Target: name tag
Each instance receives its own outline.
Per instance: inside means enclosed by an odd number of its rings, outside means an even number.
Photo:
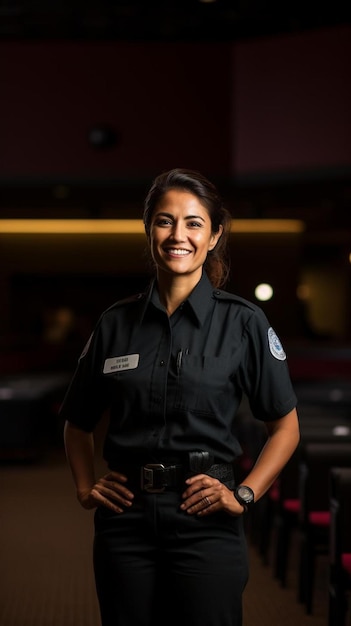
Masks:
[[[106,374],[121,371],[133,369],[137,368],[139,361],[139,354],[130,354],[132,355],[127,355],[116,357],[106,359],[104,365],[103,373]]]

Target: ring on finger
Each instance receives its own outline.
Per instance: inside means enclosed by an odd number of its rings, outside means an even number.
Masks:
[[[207,506],[210,506],[212,504],[210,498],[206,496],[205,498],[204,496],[204,500]]]

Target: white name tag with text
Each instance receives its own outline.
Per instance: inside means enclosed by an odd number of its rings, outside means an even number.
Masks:
[[[132,355],[127,355],[110,358],[106,359],[104,365],[103,373],[105,374],[127,370],[133,369],[137,368],[139,361],[139,354],[130,354]]]

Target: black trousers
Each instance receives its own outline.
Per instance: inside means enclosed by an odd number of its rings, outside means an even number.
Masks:
[[[130,509],[118,515],[104,507],[97,508],[95,515],[94,561],[95,578],[102,622],[102,626],[185,626],[242,626],[242,594],[248,578],[248,561],[242,517],[235,518],[222,511],[203,518],[183,513],[179,507],[181,499],[179,493],[169,491],[158,494],[137,493]]]

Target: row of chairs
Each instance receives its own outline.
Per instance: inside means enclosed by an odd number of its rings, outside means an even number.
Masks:
[[[298,520],[298,527],[300,538],[299,552],[300,556],[298,580],[298,600],[305,605],[307,613],[312,613],[315,581],[318,555],[330,555],[330,536],[332,531],[331,522],[331,509],[330,474],[333,468],[351,468],[351,442],[326,442],[324,443],[308,443],[302,446],[299,467],[299,488],[300,508]],[[333,621],[333,626],[337,626]]]
[[[330,509],[331,513],[330,528],[330,546],[329,585],[329,626],[345,626],[348,613],[350,608],[351,580],[351,468],[339,468],[331,469],[330,476]]]
[[[345,626],[349,607],[348,597],[351,586],[351,416],[320,410],[313,411],[301,410],[301,440],[300,445],[274,485],[262,500],[255,507],[250,528],[251,539],[257,546],[263,560],[267,565],[273,554],[273,574],[284,588],[287,584],[292,538],[297,536],[298,546],[297,600],[304,605],[307,614],[312,614],[317,569],[320,555],[326,555],[328,566],[329,588],[329,613],[328,626]],[[258,447],[262,445],[262,431],[258,428],[257,435]]]
[[[348,609],[348,593],[351,589],[351,441],[342,440],[325,442],[302,442],[291,461],[281,474],[278,485],[267,496],[265,515],[266,519],[261,529],[266,528],[266,540],[268,528],[275,530],[274,560],[273,564],[274,574],[282,586],[286,586],[293,532],[297,530],[299,558],[297,589],[297,600],[304,605],[307,614],[312,614],[316,575],[320,555],[327,555],[329,583],[329,626],[346,626],[345,622]],[[262,557],[266,559],[266,552],[261,551]]]

